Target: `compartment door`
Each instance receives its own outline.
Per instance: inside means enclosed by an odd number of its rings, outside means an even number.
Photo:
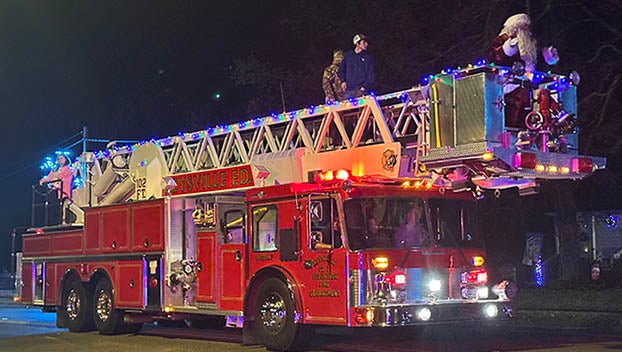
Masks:
[[[217,258],[216,252],[217,234],[214,232],[197,232],[197,258],[199,258],[199,266],[197,270],[197,302],[215,302],[216,299],[215,295],[217,291],[216,284],[217,270],[216,266],[217,262],[216,258]]]

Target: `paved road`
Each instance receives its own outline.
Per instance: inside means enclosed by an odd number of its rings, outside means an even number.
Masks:
[[[67,329],[58,329],[55,325],[55,314],[51,313],[42,313],[39,308],[27,308],[22,306],[11,304],[7,304],[0,302],[0,339],[8,337],[17,336],[53,333],[67,331]]]
[[[622,335],[586,329],[568,328],[520,323],[514,322],[488,324],[484,326],[472,324],[463,324],[456,326],[432,326],[421,329],[362,329],[320,328],[309,348],[313,351],[469,351],[605,351],[622,350]],[[159,351],[266,351],[260,346],[241,346],[240,330],[208,330],[165,328],[148,325],[138,334],[114,336],[102,336],[94,332],[77,334],[54,328],[54,313],[40,313],[36,308],[0,307],[0,351],[32,352],[37,351],[63,352],[84,351],[152,352]]]

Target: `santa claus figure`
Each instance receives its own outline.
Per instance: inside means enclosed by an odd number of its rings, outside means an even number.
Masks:
[[[522,13],[511,16],[507,19],[500,33],[492,42],[489,47],[487,56],[488,62],[492,62],[499,65],[512,67],[517,61],[525,66],[525,72],[534,72],[537,59],[537,42],[530,30],[531,21],[527,14]],[[504,85],[505,101],[506,127],[524,128],[525,117],[529,111],[530,107],[530,89],[521,84],[513,84],[512,83]],[[551,65],[557,62],[558,58],[556,49],[552,47],[548,47],[543,50],[543,54],[547,63]]]
[[[530,18],[525,14],[516,14],[507,19],[499,35],[493,40],[488,49],[488,61],[503,66],[513,66],[515,62],[519,62],[524,65],[526,72],[531,72],[535,69],[537,45],[536,41],[530,31]],[[507,84],[504,88],[505,98],[505,124],[507,127],[524,128],[524,120],[530,106],[530,89],[526,87],[516,84]]]

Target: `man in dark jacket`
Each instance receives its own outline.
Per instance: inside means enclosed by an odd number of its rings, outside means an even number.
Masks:
[[[353,38],[353,43],[355,46],[353,50],[345,53],[344,57],[338,72],[339,77],[342,82],[342,87],[346,94],[346,98],[363,96],[368,94],[374,82],[374,64],[372,56],[367,53],[368,43],[364,34],[356,34]]]

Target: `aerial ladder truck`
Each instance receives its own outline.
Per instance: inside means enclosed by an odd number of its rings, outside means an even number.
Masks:
[[[302,347],[315,326],[392,327],[465,320],[476,321],[509,317],[517,285],[506,280],[489,283],[484,250],[477,230],[474,203],[480,198],[514,190],[523,195],[537,193],[539,183],[554,179],[580,179],[605,166],[605,158],[579,155],[576,125],[576,87],[570,76],[540,73],[530,80],[536,90],[547,90],[558,105],[546,112],[535,103],[522,129],[505,128],[502,85],[509,80],[523,79],[506,68],[480,62],[467,68],[439,73],[417,87],[379,96],[370,95],[132,144],[110,145],[107,149],[83,152],[74,164],[75,173],[85,181],[63,204],[58,223],[41,223],[37,215],[23,239],[21,301],[56,312],[58,326],[77,332],[97,329],[102,335],[138,330],[142,323],[165,320],[197,321],[215,317],[225,326],[242,328],[245,343],[259,343],[277,351]],[[400,236],[414,207],[419,237]],[[46,207],[33,206],[33,213],[45,212]]]

